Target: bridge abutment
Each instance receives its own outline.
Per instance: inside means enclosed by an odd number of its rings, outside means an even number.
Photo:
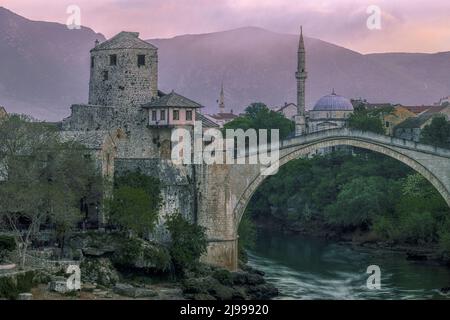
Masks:
[[[238,268],[238,238],[234,239],[226,240],[210,240],[207,249],[207,253],[201,259],[202,262],[221,267],[225,268],[231,271],[236,271]]]

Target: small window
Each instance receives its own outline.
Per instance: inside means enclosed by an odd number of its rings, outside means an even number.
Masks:
[[[94,68],[94,64],[95,58],[93,57],[91,57],[91,68]]]
[[[138,64],[139,68],[141,66],[145,66],[146,62],[145,59],[145,55],[138,55]]]
[[[105,81],[109,79],[109,75],[108,71],[103,71],[103,80]]]
[[[160,113],[160,120],[165,121],[165,110],[161,110]]]
[[[389,128],[390,126],[390,124],[387,120],[385,123],[386,128]]]
[[[109,56],[110,58],[110,66],[116,66],[117,64],[117,55],[115,54],[113,54]]]
[[[156,121],[157,119],[157,113],[154,109],[152,112],[152,121]]]
[[[173,120],[179,120],[179,110],[174,110],[173,113]]]
[[[191,121],[192,119],[192,112],[191,110],[187,110],[186,113],[186,119],[187,121]]]

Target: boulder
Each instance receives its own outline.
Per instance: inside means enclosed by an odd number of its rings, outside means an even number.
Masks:
[[[31,300],[33,299],[33,295],[30,293],[21,293],[19,294],[18,295],[17,301],[18,300]]]
[[[205,276],[207,277],[189,278],[185,280],[184,280],[182,284],[183,290],[184,293],[191,294],[208,293],[213,289],[218,286],[221,285],[219,281],[210,276]]]
[[[114,292],[118,294],[123,296],[135,298],[139,298],[154,297],[158,295],[155,291],[150,289],[144,288],[137,288],[129,284],[119,283],[117,284],[116,284],[114,288]]]
[[[119,281],[119,275],[117,271],[114,267],[111,262],[108,258],[87,258],[81,263],[80,267],[82,274],[82,282],[96,283],[107,287],[111,287]]]

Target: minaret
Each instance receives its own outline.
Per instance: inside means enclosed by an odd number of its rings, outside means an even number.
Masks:
[[[219,112],[221,113],[225,113],[225,108],[224,93],[223,82],[222,82],[220,95],[219,102]]]
[[[306,127],[305,110],[305,85],[307,77],[306,66],[306,54],[303,37],[302,26],[300,35],[298,51],[298,64],[297,71],[295,75],[297,80],[297,115],[295,118],[296,131],[296,135],[303,135],[307,133]]]

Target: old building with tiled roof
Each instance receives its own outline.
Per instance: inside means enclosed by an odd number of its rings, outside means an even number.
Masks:
[[[183,215],[189,217],[193,211],[194,201],[194,192],[193,185],[188,183],[192,174],[192,168],[177,165],[172,162],[172,134],[174,128],[183,128],[193,133],[195,121],[201,122],[204,128],[218,127],[215,123],[201,115],[201,104],[172,91],[167,94],[158,89],[158,48],[139,38],[139,33],[129,32],[122,32],[101,44],[97,42],[91,51],[89,93],[89,100],[87,104],[75,104],[71,106],[71,114],[60,123],[62,138],[66,141],[77,141],[84,145],[95,159],[99,169],[107,180],[129,171],[140,171],[145,174],[161,179],[163,186],[162,195],[164,204],[160,211],[162,216],[180,210]],[[154,233],[164,237],[163,219],[161,220]]]
[[[420,140],[421,132],[423,128],[431,123],[434,117],[441,116],[445,118],[450,122],[450,106],[433,106],[414,117],[409,118],[395,126],[394,130],[394,134],[396,137],[414,141],[419,142]]]
[[[407,106],[403,105],[403,107],[416,114],[420,114],[435,106],[427,106],[423,105],[419,106]]]

